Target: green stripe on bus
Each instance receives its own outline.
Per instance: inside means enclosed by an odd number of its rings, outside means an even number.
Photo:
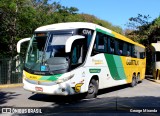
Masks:
[[[62,74],[57,74],[52,76],[47,80],[53,81],[57,80]]]
[[[122,79],[126,79],[126,74],[125,76],[124,68],[122,64],[122,61],[120,56],[114,56],[114,59],[118,73],[119,77]]]
[[[39,79],[41,80],[46,80],[51,81],[55,81],[63,74],[55,74],[57,75],[47,76],[41,76],[43,77]]]
[[[124,70],[120,56],[117,56],[109,54],[105,54],[105,57],[110,71],[112,78],[116,80],[121,80],[126,78],[124,71]]]
[[[114,56],[109,54],[105,54],[105,57],[110,71],[112,78],[116,80],[121,80],[121,79],[118,74],[118,73],[114,59]]]
[[[115,37],[115,35],[106,31],[96,28],[97,33],[98,32],[102,32],[100,33],[106,34],[110,36]]]
[[[48,80],[50,77],[51,76],[43,76],[38,80]]]

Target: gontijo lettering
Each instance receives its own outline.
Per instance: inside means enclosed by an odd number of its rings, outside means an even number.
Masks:
[[[127,65],[139,65],[139,61],[137,60],[131,60],[127,59],[126,62]]]

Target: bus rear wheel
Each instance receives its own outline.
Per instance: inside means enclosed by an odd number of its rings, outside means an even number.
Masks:
[[[136,80],[137,85],[138,84],[140,80],[140,74],[138,74]]]
[[[137,80],[135,75],[133,75],[132,78],[131,87],[133,87],[137,85],[136,79]]]
[[[88,90],[87,94],[85,98],[89,99],[92,98],[96,98],[97,97],[98,89],[98,82],[94,79],[92,79],[89,84]]]

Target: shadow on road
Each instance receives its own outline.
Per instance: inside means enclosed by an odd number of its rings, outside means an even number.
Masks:
[[[85,98],[85,94],[81,94],[66,96],[51,95],[39,94],[35,94],[31,96],[27,99],[39,101],[49,102],[53,102],[57,104],[61,104],[72,103],[76,102],[75,103],[84,99]],[[104,89],[99,90],[98,95],[100,95],[115,91],[124,89],[128,87],[130,87],[130,85],[126,84],[127,85],[122,85],[114,87],[112,87]]]
[[[84,95],[82,93],[81,95],[63,96],[48,95],[40,94],[34,94],[28,98],[29,100],[38,101],[46,102],[50,102],[52,103],[48,105],[50,106],[44,107],[38,106],[38,108],[42,110],[43,114],[41,114],[38,116],[45,115],[57,115],[64,116],[68,115],[69,116],[72,114],[76,116],[79,115],[90,115],[94,114],[95,116],[100,115],[106,116],[106,113],[110,115],[115,115],[115,116],[119,115],[119,112],[123,116],[133,115],[134,116],[139,116],[139,114],[146,116],[154,115],[155,116],[159,116],[160,114],[160,96],[155,97],[154,95],[146,95],[138,96],[132,97],[134,96],[127,97],[107,96],[100,98],[99,97],[95,99],[84,99]],[[100,90],[98,94],[98,95],[102,95],[108,93],[112,94],[112,92],[125,89],[131,86],[127,85],[129,84]],[[5,92],[0,92],[1,97],[0,102],[0,103],[4,103],[13,98],[19,95],[20,94]],[[144,110],[146,109],[152,112],[143,112],[143,108]],[[132,112],[132,111],[133,110],[137,110],[136,112]],[[131,115],[130,112],[131,112],[133,113]],[[35,114],[31,114],[32,116]],[[39,102],[34,102],[37,103]]]
[[[99,115],[107,113],[112,113],[117,114],[121,113],[125,116],[124,113],[132,113],[137,116],[139,116],[139,114],[146,116],[146,114],[149,116],[151,115],[158,116],[160,115],[160,97],[148,96],[139,96],[135,97],[110,97],[100,98],[88,100],[80,100],[76,102],[74,102],[59,104],[56,105],[54,104],[48,107],[43,107],[41,108],[43,113],[47,113],[51,115],[62,115],[66,114],[70,115],[70,113],[79,113],[76,115],[86,114],[86,115],[91,113],[91,114],[93,113],[97,115],[97,114]],[[63,101],[63,99],[60,100]],[[129,114],[125,115],[127,116]]]
[[[132,87],[128,84],[124,84],[126,85],[121,85],[113,87],[103,89],[99,90],[98,95],[106,94],[107,93],[115,91],[124,89],[130,87]]]
[[[29,97],[28,99],[33,100],[40,101],[49,102],[53,102],[57,104],[61,104],[72,103],[79,101],[84,98],[83,95],[84,94],[78,95],[73,95],[67,96],[53,95],[38,94],[34,94],[34,95]]]
[[[9,102],[7,101],[15,98],[20,95],[22,94],[18,94],[15,92],[10,92],[0,91],[0,106],[3,104]]]

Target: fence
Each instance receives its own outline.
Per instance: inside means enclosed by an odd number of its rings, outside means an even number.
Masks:
[[[11,58],[0,58],[0,85],[5,84],[9,84],[22,83],[22,74],[23,64],[22,59],[18,56],[14,57],[13,59]]]

